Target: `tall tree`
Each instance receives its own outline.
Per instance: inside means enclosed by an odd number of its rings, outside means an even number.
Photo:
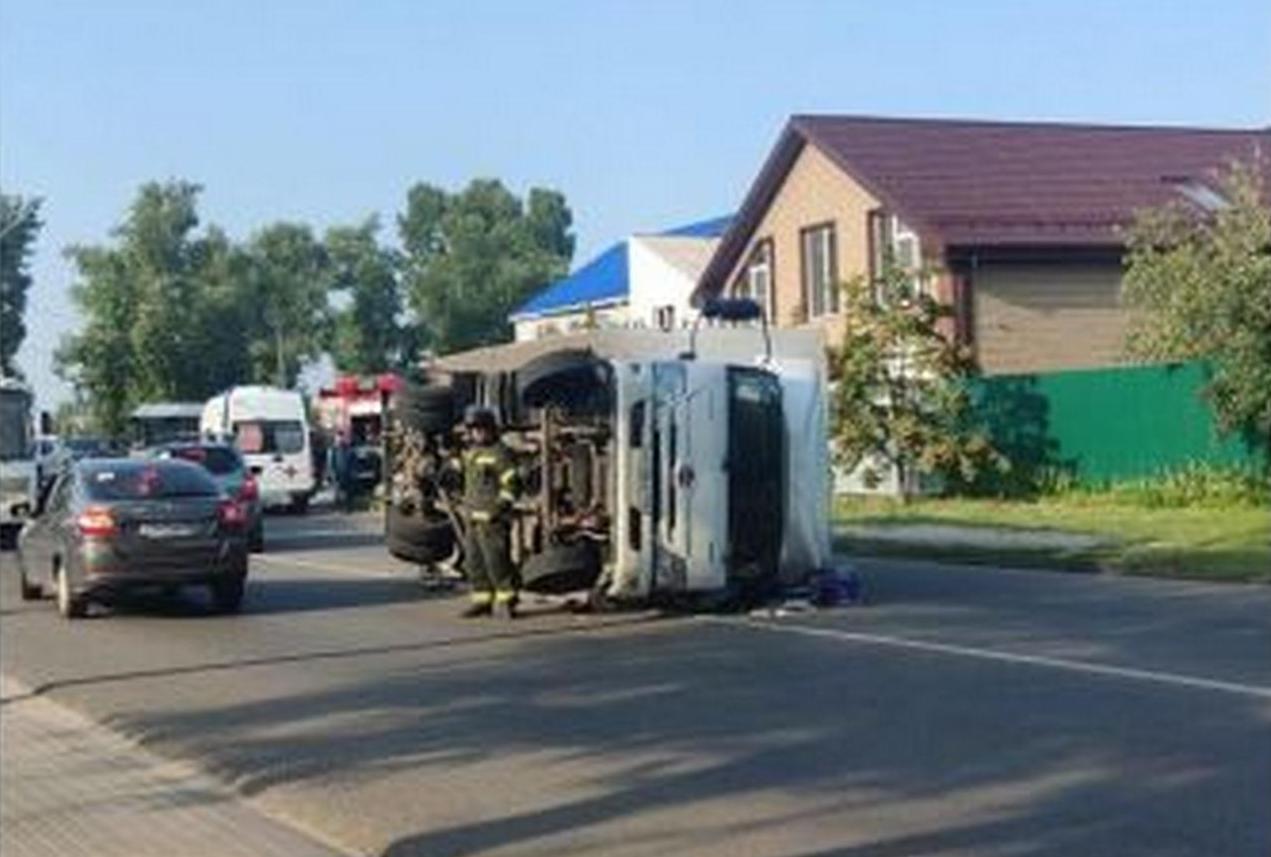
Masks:
[[[326,233],[325,245],[331,268],[331,289],[346,302],[335,314],[332,347],[333,357],[339,369],[361,374],[380,373],[399,365],[404,358],[405,332],[401,323],[402,305],[398,274],[401,256],[390,249],[380,246],[377,239],[379,224],[378,218],[372,217],[358,226],[333,228]]]
[[[292,387],[305,364],[320,357],[329,339],[330,317],[328,298],[330,267],[327,251],[306,224],[279,222],[255,233],[248,246],[250,289],[258,309],[256,334],[249,348],[254,380]]]
[[[1189,198],[1142,214],[1131,229],[1123,293],[1126,303],[1137,311],[1127,336],[1130,355],[1148,359],[1208,359],[1214,373],[1205,391],[1224,429],[1242,432],[1271,452],[1271,162],[1263,160],[1251,163],[1236,162],[1208,188],[1193,185]]]
[[[562,194],[535,187],[524,203],[497,180],[476,180],[455,195],[428,184],[415,184],[408,193],[406,209],[397,220],[405,256],[405,284],[408,301],[419,319],[430,347],[442,353],[503,340],[510,334],[506,316],[537,289],[566,272],[573,253],[572,216]]]
[[[32,282],[29,270],[29,259],[42,224],[39,218],[40,198],[26,199],[20,196],[0,193],[0,374],[18,374],[14,359],[26,335],[24,319],[28,292]]]
[[[250,295],[242,256],[217,228],[197,236],[199,185],[181,181],[143,184],[109,245],[70,247],[67,252],[79,275],[71,294],[85,321],[81,330],[65,339],[57,352],[58,371],[86,395],[94,422],[107,432],[122,433],[130,410],[142,401],[169,399],[198,401],[245,377]]]
[[[858,276],[844,285],[844,336],[837,360],[837,383],[833,401],[835,450],[840,461],[849,468],[863,467],[865,481],[877,483],[885,477],[884,469],[895,469],[902,497],[917,489],[920,475],[936,474],[959,484],[973,483],[987,467],[1005,471],[1008,462],[993,448],[987,432],[974,421],[968,382],[978,371],[970,350],[956,343],[941,329],[953,310],[914,285],[930,276],[898,268],[889,260],[879,281],[873,284]]]

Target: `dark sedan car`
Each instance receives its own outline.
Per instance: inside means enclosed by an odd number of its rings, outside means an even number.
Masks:
[[[241,504],[247,514],[247,535],[249,550],[259,553],[264,551],[263,519],[264,515],[260,498],[258,481],[237,449],[228,444],[211,442],[175,442],[153,449],[152,456],[158,458],[177,458],[190,461],[200,465],[210,474],[224,493]]]
[[[241,604],[248,567],[247,514],[241,503],[225,495],[204,468],[181,460],[89,459],[71,465],[44,492],[33,516],[20,534],[18,550],[22,595],[28,599],[40,598],[47,584],[55,592],[58,610],[67,619],[83,615],[89,602],[119,590],[148,587],[175,588],[186,585],[209,586],[218,611],[235,612]]]

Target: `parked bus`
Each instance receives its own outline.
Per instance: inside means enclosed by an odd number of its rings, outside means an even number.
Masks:
[[[157,402],[142,405],[133,412],[130,418],[132,442],[134,447],[149,448],[173,442],[197,440],[200,433],[200,423],[204,407],[202,403],[172,402]]]
[[[29,387],[17,378],[0,378],[0,543],[7,547],[12,544],[34,502],[39,476],[34,439],[34,428],[32,414],[33,396]]]

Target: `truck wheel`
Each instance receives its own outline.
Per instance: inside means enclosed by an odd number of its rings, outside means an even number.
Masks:
[[[71,589],[68,577],[64,570],[58,569],[56,575],[56,604],[59,615],[66,619],[74,619],[83,617],[86,613],[86,602],[82,597],[74,595]]]
[[[533,408],[555,405],[571,410],[602,404],[607,396],[610,384],[607,366],[588,350],[569,349],[545,354],[531,360],[517,370],[516,381],[522,403]]]
[[[456,539],[453,527],[448,517],[440,516],[406,515],[391,506],[388,516],[386,531],[386,542],[389,552],[396,558],[412,563],[427,564],[440,562],[450,557],[454,551]]]
[[[408,383],[396,396],[394,408],[397,418],[408,427],[426,434],[435,434],[449,432],[456,424],[455,401],[453,391],[448,387],[431,387]]]
[[[543,551],[528,558],[521,569],[522,588],[528,591],[543,594],[560,594],[592,589],[603,569],[599,550],[593,542],[581,541],[573,544],[550,546]]]

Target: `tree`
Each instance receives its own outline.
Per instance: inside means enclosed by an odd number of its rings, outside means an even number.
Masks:
[[[29,270],[29,259],[42,224],[39,218],[40,199],[0,193],[0,374],[18,374],[14,359],[26,335],[24,320],[28,292],[32,282]]]
[[[1265,159],[1249,163],[1237,162],[1217,176],[1213,187],[1194,188],[1193,200],[1181,200],[1140,214],[1129,233],[1123,299],[1135,312],[1127,337],[1128,352],[1134,357],[1152,360],[1207,359],[1213,372],[1205,391],[1224,431],[1239,431],[1271,451],[1271,204],[1271,170]]]
[[[70,247],[67,252],[79,275],[71,294],[85,321],[81,330],[65,339],[57,353],[58,369],[87,399],[94,423],[111,434],[123,432],[130,411],[141,402],[168,399],[198,401],[246,378],[248,336],[253,320],[244,257],[218,228],[196,236],[198,184],[180,181],[143,184],[110,245]]]
[[[879,464],[896,470],[903,495],[915,490],[919,474],[938,474],[963,484],[973,482],[985,467],[1004,469],[1007,462],[992,446],[986,431],[975,425],[968,381],[978,373],[970,350],[955,343],[940,329],[952,310],[913,284],[928,279],[887,264],[880,280],[872,285],[860,276],[844,284],[844,338],[836,358],[837,384],[833,397],[835,453],[840,462],[851,470],[863,465],[865,479],[875,484],[883,479]]]
[[[431,348],[443,353],[504,340],[509,336],[507,315],[537,289],[566,273],[574,248],[574,237],[569,231],[573,218],[563,196],[555,191],[532,188],[525,204],[496,180],[474,180],[461,192],[453,195],[429,184],[417,184],[408,191],[406,210],[397,220],[404,252],[406,294]]]
[[[386,371],[401,364],[404,358],[405,332],[401,324],[402,304],[398,277],[400,255],[378,244],[379,219],[372,217],[359,226],[334,228],[328,231],[324,241],[331,268],[331,289],[347,299],[347,305],[335,312],[332,350],[335,363],[340,369],[360,374],[372,374]]]
[[[257,308],[255,332],[249,347],[253,379],[286,387],[294,386],[303,365],[321,356],[329,338],[330,322],[328,295],[330,272],[328,253],[307,225],[282,222],[264,228],[255,234],[248,244],[250,293]]]

